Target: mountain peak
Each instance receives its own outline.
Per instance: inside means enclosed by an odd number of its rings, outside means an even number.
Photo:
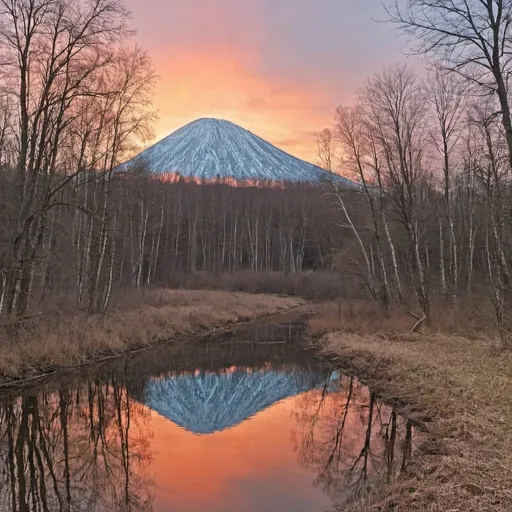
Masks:
[[[188,178],[211,180],[218,178],[226,178],[238,181],[307,182],[318,182],[332,178],[329,173],[317,166],[293,156],[278,148],[249,131],[228,120],[212,118],[201,118],[187,124],[140,154],[135,159],[143,159],[149,170],[158,173],[176,173]],[[346,179],[347,185],[353,183]]]
[[[181,130],[187,128],[196,128],[201,127],[206,129],[225,128],[230,129],[228,128],[236,127],[244,129],[231,121],[222,118],[204,117],[192,121],[188,123],[171,134],[167,137],[172,137],[176,133]]]
[[[187,124],[190,125],[195,124],[197,123],[208,124],[217,125],[215,124],[224,125],[232,125],[237,126],[236,124],[230,121],[223,118],[206,117],[202,117],[195,120]]]

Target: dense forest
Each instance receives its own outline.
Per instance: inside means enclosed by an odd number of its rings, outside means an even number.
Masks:
[[[352,177],[359,185],[353,189],[338,187],[336,180],[320,185],[262,184],[255,186],[163,180],[145,171],[143,162],[122,173],[116,169],[150,137],[154,113],[150,103],[156,78],[149,55],[130,42],[134,33],[127,24],[128,13],[120,0],[0,0],[0,47],[4,62],[0,71],[0,316],[17,322],[51,308],[74,305],[90,313],[105,312],[115,290],[146,285],[175,286],[181,274],[283,273],[287,275],[331,271],[343,294],[362,296],[388,309],[393,306],[413,308],[425,319],[435,304],[453,304],[462,298],[475,296],[491,305],[503,338],[509,337],[510,321],[512,247],[511,196],[512,128],[508,93],[511,7],[507,1],[451,2],[419,0],[389,11],[390,19],[418,43],[413,51],[426,54],[425,71],[417,72],[400,63],[369,77],[352,104],[337,108],[331,127],[318,136],[318,160],[325,169]]]

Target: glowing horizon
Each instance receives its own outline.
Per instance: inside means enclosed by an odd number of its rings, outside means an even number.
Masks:
[[[199,118],[210,117],[232,121],[294,156],[316,163],[316,135],[330,125],[335,107],[340,103],[350,101],[367,76],[401,57],[400,49],[402,45],[387,24],[374,23],[373,19],[383,19],[384,13],[380,0],[366,0],[366,6],[346,5],[338,0],[316,0],[314,4],[305,0],[282,0],[278,5],[268,0],[252,0],[248,2],[233,0],[189,0],[185,2],[169,2],[165,0],[125,0],[132,13],[132,23],[138,30],[136,41],[151,53],[159,79],[154,100],[159,117],[155,127],[155,139],[148,142],[147,146],[154,144],[181,127]]]

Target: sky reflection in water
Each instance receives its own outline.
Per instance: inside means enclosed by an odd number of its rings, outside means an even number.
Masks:
[[[168,511],[201,512],[205,510],[226,512],[274,510],[295,512],[325,510],[331,507],[333,500],[350,501],[377,479],[392,480],[401,470],[412,450],[412,429],[388,407],[384,406],[359,382],[319,365],[281,363],[188,372],[138,372],[135,360],[129,366],[69,384],[61,383],[27,393],[22,397],[7,397],[0,404],[0,509],[22,511]]]

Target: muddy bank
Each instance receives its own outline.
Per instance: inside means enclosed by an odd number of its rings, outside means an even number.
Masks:
[[[512,353],[501,350],[492,340],[436,335],[399,335],[389,336],[331,333],[317,342],[321,352],[330,356],[342,368],[356,374],[388,403],[393,404],[399,412],[426,430],[427,436],[408,469],[396,484],[375,489],[349,508],[344,507],[339,510],[362,511],[412,511],[512,511],[512,494],[509,487],[512,474],[512,437],[509,432],[512,421]]]
[[[232,325],[306,306],[306,301],[293,297],[283,297],[272,295],[256,295],[233,292],[170,290],[157,290],[143,295],[139,303],[121,304],[104,315],[88,316],[82,314],[66,315],[51,314],[29,323],[15,333],[3,332],[0,347],[0,387],[13,386],[50,374],[90,364],[174,340],[212,333]]]

